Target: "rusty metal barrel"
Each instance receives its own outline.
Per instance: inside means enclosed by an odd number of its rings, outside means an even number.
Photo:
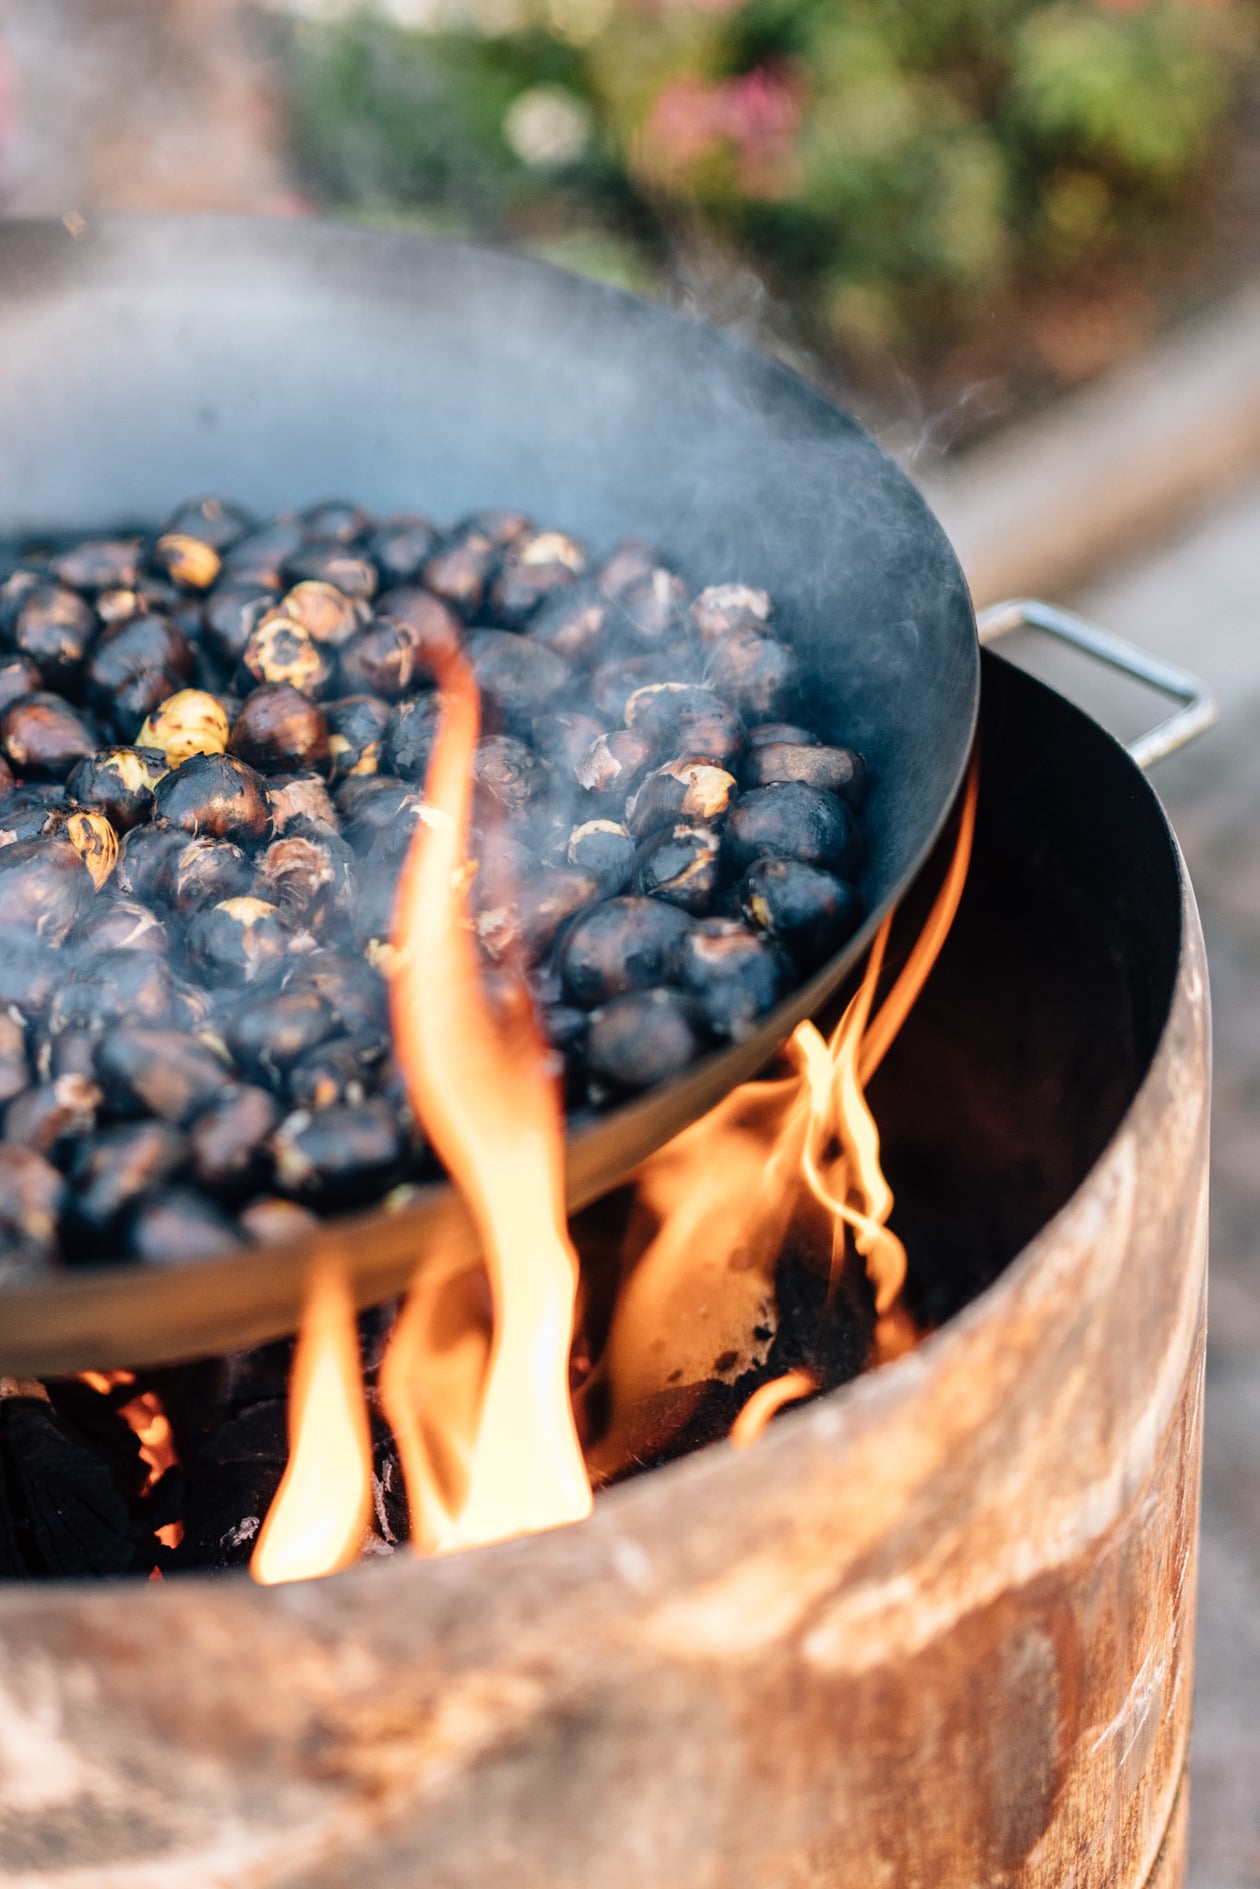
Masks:
[[[334,1888],[356,1880],[398,1889],[533,1889],[975,1889],[1175,1889],[1183,1877],[1204,1347],[1209,1049],[1206,968],[1194,900],[1155,797],[1121,750],[1074,709],[986,658],[982,819],[971,903],[887,1075],[890,1119],[898,1080],[922,1090],[932,997],[982,1063],[980,1011],[1011,1004],[999,1036],[1016,1045],[1048,971],[1019,982],[1019,940],[1036,930],[1071,999],[1052,1040],[1108,1026],[1136,1044],[1132,1080],[1099,1117],[1100,1081],[1074,1081],[1010,1053],[1010,1085],[962,1123],[973,1155],[1009,1127],[1075,1148],[1082,1122],[1095,1137],[1061,1199],[987,1289],[907,1356],[778,1421],[751,1451],[719,1445],[603,1495],[589,1524],[439,1561],[399,1556],[314,1585],[262,1590],[237,1577],[109,1587],[11,1587],[0,1593],[0,1881],[5,1889]],[[986,947],[969,908],[1007,915],[1007,978],[972,975],[974,1016],[958,993]],[[1061,936],[1027,921],[1024,879],[1063,908]],[[944,1067],[939,1119],[968,1115],[964,1084]],[[1097,960],[1100,1017],[1078,1017],[1084,964]]]

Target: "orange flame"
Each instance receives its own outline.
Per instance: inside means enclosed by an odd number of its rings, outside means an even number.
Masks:
[[[729,1440],[737,1448],[747,1448],[761,1438],[772,1419],[781,1409],[814,1393],[819,1386],[811,1373],[799,1368],[762,1385],[751,1395],[736,1417],[729,1434]]]
[[[367,1532],[371,1502],[371,1444],[368,1417],[361,1384],[361,1364],[354,1306],[343,1271],[325,1264],[313,1270],[294,1360],[289,1400],[289,1463],[257,1541],[249,1571],[263,1585],[314,1578],[343,1569],[358,1558]]]
[[[951,863],[923,930],[880,1009],[871,1017],[893,921],[880,926],[858,991],[827,1042],[812,1022],[799,1025],[785,1049],[793,1074],[783,1081],[746,1083],[642,1166],[637,1177],[635,1211],[651,1228],[650,1237],[636,1239],[636,1219],[631,1221],[625,1247],[637,1255],[621,1284],[604,1353],[583,1394],[607,1393],[608,1423],[588,1456],[597,1479],[608,1479],[653,1453],[683,1426],[714,1376],[731,1382],[765,1362],[774,1331],[775,1274],[786,1234],[798,1209],[801,1177],[830,1222],[832,1289],[838,1281],[848,1229],[873,1285],[876,1317],[872,1362],[887,1362],[912,1346],[918,1334],[901,1298],[906,1275],[906,1250],[887,1224],[895,1201],[880,1162],[880,1136],[864,1091],[922,989],[952,926],[970,863],[978,792],[978,764],[972,760]],[[744,1442],[760,1434],[779,1403],[804,1395],[791,1372],[752,1393],[752,1417],[736,1419]]]
[[[467,844],[480,705],[474,674],[461,650],[451,644],[430,653],[442,692],[442,714],[426,782],[426,809],[399,881],[391,998],[395,1037],[417,1114],[477,1223],[489,1275],[492,1327],[480,1406],[470,1426],[468,1410],[439,1409],[425,1391],[435,1310],[422,1273],[382,1377],[382,1399],[394,1430],[407,1438],[405,1467],[416,1548],[433,1551],[485,1543],[582,1519],[591,1511],[591,1492],[567,1387],[579,1266],[567,1232],[563,1185],[563,1115],[550,1055],[541,1040],[524,980],[508,976],[501,1004],[492,1008],[483,984],[467,908]],[[477,1356],[477,1329],[456,1314],[453,1335],[467,1358]]]

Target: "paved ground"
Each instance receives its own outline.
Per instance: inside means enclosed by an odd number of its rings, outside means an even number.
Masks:
[[[1260,489],[1258,482],[1198,525],[1077,601],[1100,621],[1206,676],[1224,704],[1221,725],[1199,748],[1162,764],[1153,776],[1181,838],[1200,903],[1212,966],[1215,1037],[1212,1263],[1203,1550],[1192,1798],[1191,1889],[1253,1889],[1260,1884]],[[1103,700],[1093,684],[1075,691],[1082,700]],[[1119,720],[1132,723],[1132,700]]]

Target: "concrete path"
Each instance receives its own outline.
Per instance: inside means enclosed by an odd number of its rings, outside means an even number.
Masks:
[[[1211,1305],[1196,1724],[1192,1772],[1191,1889],[1255,1889],[1260,1883],[1260,481],[1242,490],[1209,517],[1071,602],[1098,621],[1203,675],[1221,695],[1221,725],[1194,749],[1159,765],[1152,775],[1182,841],[1200,904],[1212,967],[1216,1049],[1213,1168]],[[1123,733],[1143,726],[1148,705],[1042,653],[1036,663]]]

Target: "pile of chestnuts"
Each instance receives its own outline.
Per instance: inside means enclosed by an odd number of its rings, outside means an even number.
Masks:
[[[483,733],[475,759],[472,915],[489,976],[505,960],[527,965],[543,1026],[564,1064],[570,1114],[602,1108],[670,1079],[713,1046],[739,1037],[851,934],[860,916],[862,757],[811,732],[790,647],[776,636],[770,597],[740,583],[692,591],[649,545],[627,541],[599,562],[575,538],[508,512],[481,513],[444,532],[415,514],[374,521],[353,504],[330,501],[261,524],[222,499],[184,503],[161,530],[0,553],[0,1281],[52,1264],[180,1263],[297,1233],[314,1216],[379,1201],[437,1171],[413,1119],[390,1037],[386,984],[395,883],[417,822],[440,710],[428,656],[444,638],[462,637],[482,691]]]

